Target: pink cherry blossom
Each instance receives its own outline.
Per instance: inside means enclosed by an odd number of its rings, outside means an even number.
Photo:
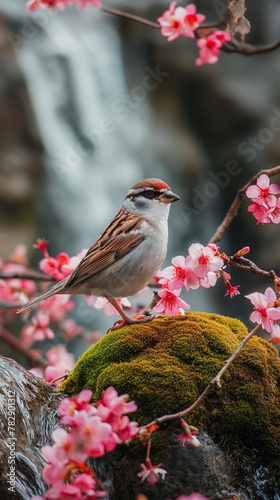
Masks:
[[[48,251],[47,248],[48,240],[39,238],[35,244],[33,244],[33,248],[35,249],[39,249],[42,253],[44,257],[49,257]]]
[[[256,184],[249,186],[246,191],[246,194],[248,198],[252,199],[253,203],[248,207],[248,211],[253,213],[253,215],[257,221],[257,223],[268,223],[272,222],[277,224],[280,223],[280,199],[275,196],[280,194],[280,186],[276,184],[270,184],[270,179],[266,174],[262,174],[258,179]]]
[[[182,26],[182,32],[183,36],[191,38],[194,38],[195,36],[194,32],[200,25],[205,19],[205,15],[200,14],[196,12],[196,5],[194,4],[190,4],[185,7],[186,8],[178,7],[177,7],[176,11],[178,11],[179,17],[182,9],[182,14],[181,14],[183,19]]]
[[[32,280],[23,279],[19,278],[11,278],[4,280],[0,279],[0,296],[1,300],[8,302],[19,302],[22,304],[26,303],[28,297],[34,294],[36,290],[36,286]],[[1,265],[1,261],[0,264],[1,272],[4,274],[17,274],[19,275],[25,273],[27,270],[25,265],[11,261],[7,261]]]
[[[176,7],[176,2],[174,1],[170,3],[169,9],[162,14],[158,19],[161,26],[161,32],[162,36],[168,37],[168,41],[172,41],[176,39],[180,36],[186,36],[184,37],[194,38],[194,32],[199,26],[201,22],[205,19],[204,15],[196,13],[196,7],[193,3],[185,7]]]
[[[269,206],[274,203],[276,194],[280,194],[280,186],[276,184],[270,184],[270,178],[266,174],[262,174],[257,180],[256,184],[249,186],[246,191],[246,196],[254,201],[260,205],[267,204],[265,205]]]
[[[163,270],[159,272],[157,276],[160,277],[159,283],[168,287],[172,291],[177,290],[181,290],[184,285],[186,290],[199,288],[199,279],[194,272],[191,261],[188,265],[189,257],[177,256],[171,260],[173,265],[168,267]]]
[[[180,434],[177,437],[181,445],[183,446],[186,444],[188,444],[196,447],[200,447],[201,445],[200,441],[193,435],[193,434],[184,432]]]
[[[49,8],[56,8],[59,10],[63,10],[67,6],[72,5],[73,1],[74,0],[29,0],[27,4],[27,9],[30,11],[34,11],[40,8],[44,10],[46,10]]]
[[[245,296],[247,298],[251,301],[255,308],[255,309],[250,316],[250,320],[254,323],[260,324],[264,329],[270,333],[272,332],[275,325],[276,321],[280,320],[280,306],[275,305],[277,298],[275,292],[270,287],[266,289],[264,294],[257,292],[255,292]]]
[[[190,427],[187,423],[182,417],[180,420],[181,427],[183,428],[183,433],[179,434],[177,438],[182,445],[183,447],[186,443],[192,445],[198,448],[201,444],[197,438],[195,437],[199,430],[194,427]]]
[[[46,352],[46,356],[49,363],[45,370],[44,377],[46,381],[50,383],[54,380],[63,377],[65,374],[73,369],[75,361],[74,356],[72,353],[67,352],[65,345],[61,344],[53,347]],[[59,386],[62,380],[58,380],[55,385]]]
[[[56,258],[52,257],[47,257],[41,260],[39,264],[40,269],[45,273],[49,275],[58,281],[62,280],[66,277],[72,272],[71,268],[66,267],[70,260],[70,258],[68,254],[64,252],[60,252]]]
[[[192,244],[189,248],[189,252],[190,258],[189,263],[191,263],[193,268],[194,273],[200,278],[206,277],[209,272],[217,272],[221,270],[224,264],[224,262],[222,258],[216,255],[216,251],[209,246],[204,247],[201,243]]]
[[[168,316],[172,316],[180,314],[184,314],[184,309],[188,309],[191,307],[184,301],[178,297],[178,291],[172,291],[166,288],[162,288],[158,293],[160,300],[153,309],[157,314],[165,313]]]
[[[82,326],[77,324],[75,320],[72,318],[66,318],[61,324],[61,330],[63,334],[63,337],[67,340],[71,340],[75,337],[83,334],[84,330]]]
[[[229,280],[226,280],[225,283],[227,290],[224,296],[230,296],[230,298],[231,298],[236,295],[239,295],[240,293],[238,289],[239,287],[240,289],[240,285],[232,286]]]
[[[88,251],[88,249],[82,249],[78,254],[71,257],[69,259],[66,263],[61,265],[61,271],[67,276],[74,271],[74,270],[78,265],[82,259],[86,254]]]
[[[217,63],[220,53],[220,49],[223,44],[231,40],[230,34],[226,31],[215,31],[210,35],[204,38],[197,39],[197,45],[199,49],[199,56],[196,60],[196,65],[199,66],[205,64],[213,64]]]
[[[276,203],[274,207],[269,207],[265,204],[261,205],[255,202],[248,206],[248,211],[253,213],[253,215],[257,221],[258,225],[260,223],[264,224],[272,222],[271,221],[270,216],[276,206]]]
[[[66,8],[64,7],[70,6],[74,3],[77,3],[83,10],[88,4],[96,8],[101,8],[102,4],[101,0],[29,0],[27,4],[27,9],[30,11],[34,11],[40,8],[44,10],[51,8],[56,8],[62,11]]]
[[[37,312],[32,318],[31,323],[24,326],[21,333],[21,339],[25,345],[30,346],[35,342],[40,341],[47,339],[52,339],[55,337],[55,333],[53,331],[49,326],[50,322],[50,319],[48,315],[41,312]]]
[[[67,416],[73,416],[75,411],[80,411],[86,409],[87,411],[91,409],[96,413],[95,408],[89,404],[92,398],[93,394],[91,390],[85,389],[80,392],[77,396],[73,397],[64,398],[60,403],[58,407],[58,412],[62,417]],[[69,424],[62,419],[61,420],[62,423],[66,423],[67,425]]]
[[[55,295],[41,302],[38,306],[39,310],[48,314],[50,318],[50,322],[56,323],[60,323],[64,318],[67,313],[72,310],[74,306],[74,302],[70,298],[70,294],[64,294],[62,295]]]
[[[279,224],[280,222],[280,198],[278,198],[276,204],[273,208],[271,212],[269,214],[269,219],[275,224]]]
[[[131,422],[125,414],[134,412],[137,410],[137,406],[134,401],[129,401],[127,395],[119,396],[116,390],[112,387],[108,387],[103,393],[101,399],[98,403],[97,410],[97,414],[102,420],[102,421],[110,424],[114,432],[118,435],[122,442],[129,440],[138,433],[138,424],[135,422]]]
[[[76,1],[80,6],[83,10],[87,5],[90,5],[96,8],[101,8],[102,4],[102,1],[100,0],[76,0]]]
[[[142,482],[147,481],[150,485],[156,484],[159,480],[161,475],[163,480],[164,480],[166,472],[164,469],[160,468],[162,464],[157,464],[159,465],[154,466],[149,458],[146,458],[145,463],[146,464],[140,464],[142,471],[138,473],[138,477],[140,477],[141,481]]]

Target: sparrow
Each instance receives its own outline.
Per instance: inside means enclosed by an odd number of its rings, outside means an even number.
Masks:
[[[115,308],[122,318],[115,329],[126,324],[145,322],[151,320],[154,316],[145,316],[135,319],[126,315],[116,299],[134,295],[148,284],[160,268],[166,256],[168,239],[168,220],[170,204],[180,199],[178,195],[174,194],[165,182],[156,178],[149,178],[136,183],[128,192],[120,210],[98,239],[90,248],[72,273],[41,295],[27,303],[16,312],[19,313],[56,294],[91,295],[105,297]]]

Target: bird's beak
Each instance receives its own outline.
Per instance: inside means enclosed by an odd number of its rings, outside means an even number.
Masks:
[[[174,193],[170,191],[167,191],[160,196],[160,200],[162,203],[169,204],[179,200],[180,198],[179,196]]]

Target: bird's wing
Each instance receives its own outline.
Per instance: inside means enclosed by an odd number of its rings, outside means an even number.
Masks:
[[[70,287],[79,283],[85,279],[111,266],[116,261],[120,259],[137,247],[145,238],[140,228],[141,222],[139,216],[126,211],[122,208],[110,224],[105,230],[92,247],[88,251],[68,280],[65,287],[66,291]]]

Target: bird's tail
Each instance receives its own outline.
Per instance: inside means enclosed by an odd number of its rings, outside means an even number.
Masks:
[[[56,284],[44,293],[37,297],[36,297],[30,301],[22,307],[16,311],[17,314],[22,312],[34,305],[56,294],[67,293],[66,286],[68,279],[69,281],[69,276],[68,276],[58,283]]]

